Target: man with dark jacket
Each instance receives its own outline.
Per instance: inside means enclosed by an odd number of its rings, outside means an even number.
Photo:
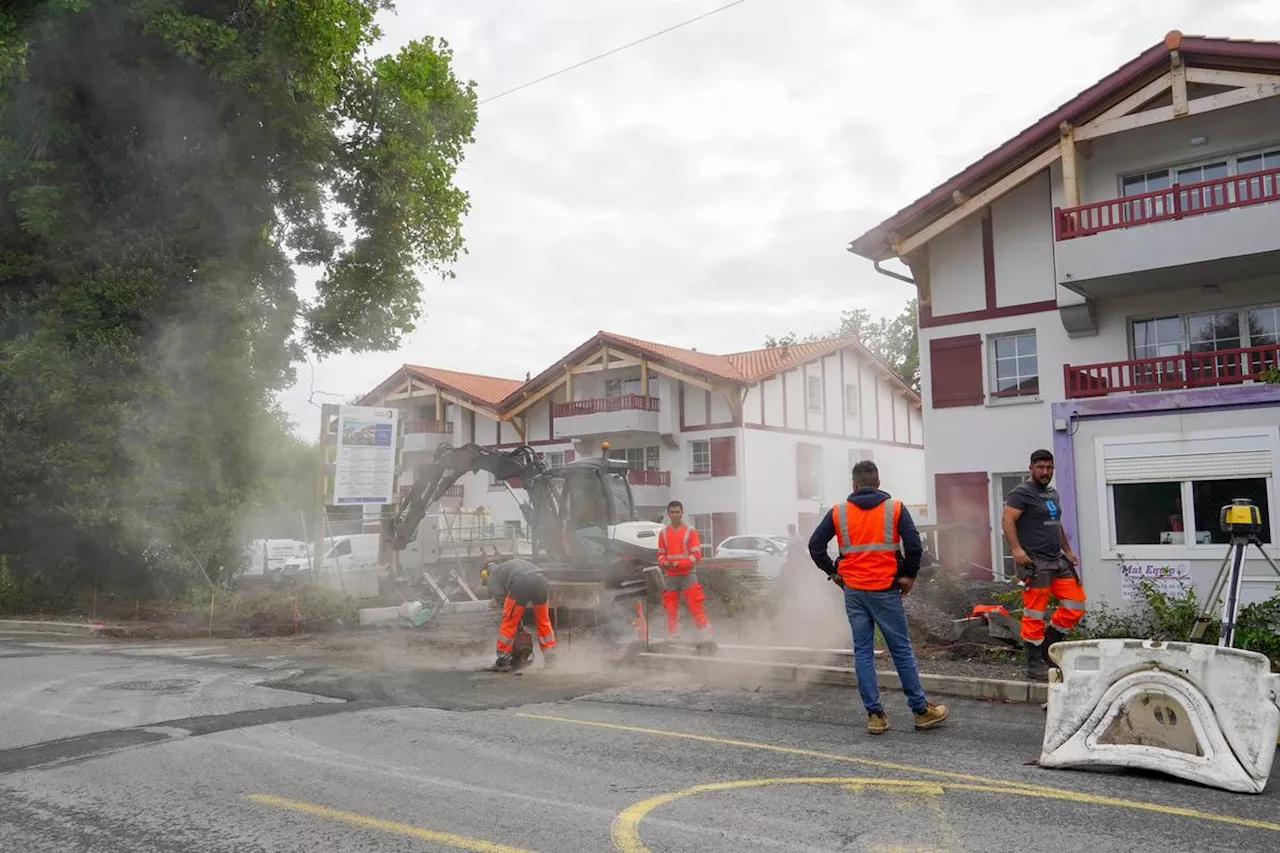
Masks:
[[[532,608],[539,646],[546,666],[554,665],[556,641],[549,613],[549,583],[537,565],[520,558],[513,558],[502,562],[492,562],[485,567],[481,577],[489,588],[493,602],[502,602],[502,620],[499,627],[497,642],[497,658],[494,667],[495,671],[508,671],[513,668],[516,637],[527,608]]]
[[[922,687],[911,643],[902,597],[912,591],[923,551],[920,536],[906,507],[879,488],[878,467],[870,460],[859,461],[852,470],[854,490],[844,503],[835,505],[814,530],[808,545],[812,561],[844,590],[845,608],[851,627],[858,688],[869,718],[868,731],[879,735],[889,728],[880,700],[874,658],[874,637],[877,626],[888,647],[918,730],[929,729],[948,719],[948,707],[929,702]],[[826,547],[834,536],[839,547],[839,561],[833,564]]]

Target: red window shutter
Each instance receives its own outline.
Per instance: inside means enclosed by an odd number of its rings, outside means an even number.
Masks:
[[[703,543],[704,547],[703,556],[707,557],[721,542],[737,533],[736,520],[736,512],[712,513],[712,527],[713,543]]]
[[[710,457],[710,473],[712,477],[729,476],[736,476],[736,451],[735,438],[731,436],[710,439],[709,447]]]
[[[572,450],[566,450],[564,453],[564,460],[565,464],[573,462],[575,458],[575,452]]]
[[[985,399],[985,387],[982,364],[982,337],[976,334],[930,340],[930,383],[933,408],[982,405]]]

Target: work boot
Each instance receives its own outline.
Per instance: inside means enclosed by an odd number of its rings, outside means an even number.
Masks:
[[[1052,645],[1065,639],[1065,633],[1056,627],[1051,625],[1046,628],[1044,641],[1041,646],[1043,658],[1047,667],[1051,667],[1056,666],[1050,657],[1049,652]]]
[[[882,712],[869,712],[868,729],[870,734],[877,735],[885,733],[888,729],[888,724],[886,715]]]
[[[509,653],[499,653],[493,667],[493,671],[500,672],[510,672],[513,668],[513,655]]]
[[[949,710],[947,706],[934,703],[930,701],[926,706],[925,710],[914,714],[915,726],[916,730],[926,730],[942,723],[949,717]]]
[[[1042,682],[1047,681],[1047,667],[1043,651],[1043,644],[1038,645],[1028,642],[1024,643],[1026,653],[1027,675],[1030,681]]]
[[[543,652],[544,668],[553,668],[556,666],[557,658],[557,652],[553,649],[548,649]]]

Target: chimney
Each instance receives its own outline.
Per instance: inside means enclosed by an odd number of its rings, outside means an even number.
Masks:
[[[780,353],[781,359],[786,360],[789,356],[789,342],[785,341],[781,343],[780,349]]]

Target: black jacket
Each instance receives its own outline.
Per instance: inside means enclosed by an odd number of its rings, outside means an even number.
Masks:
[[[914,578],[919,572],[923,550],[922,541],[908,510],[904,504],[900,511],[897,529],[903,549],[899,554],[897,575]],[[837,533],[830,513],[826,512],[811,536],[808,546],[810,555],[815,565],[829,575],[835,574],[837,568],[827,552],[827,545]],[[847,500],[862,509],[867,510],[873,509],[892,497],[888,493],[878,489],[862,488],[850,494]]]
[[[542,576],[541,569],[534,564],[521,558],[511,558],[490,568],[488,579],[488,584],[492,599],[500,602],[504,600],[508,593],[518,580],[528,576]]]

